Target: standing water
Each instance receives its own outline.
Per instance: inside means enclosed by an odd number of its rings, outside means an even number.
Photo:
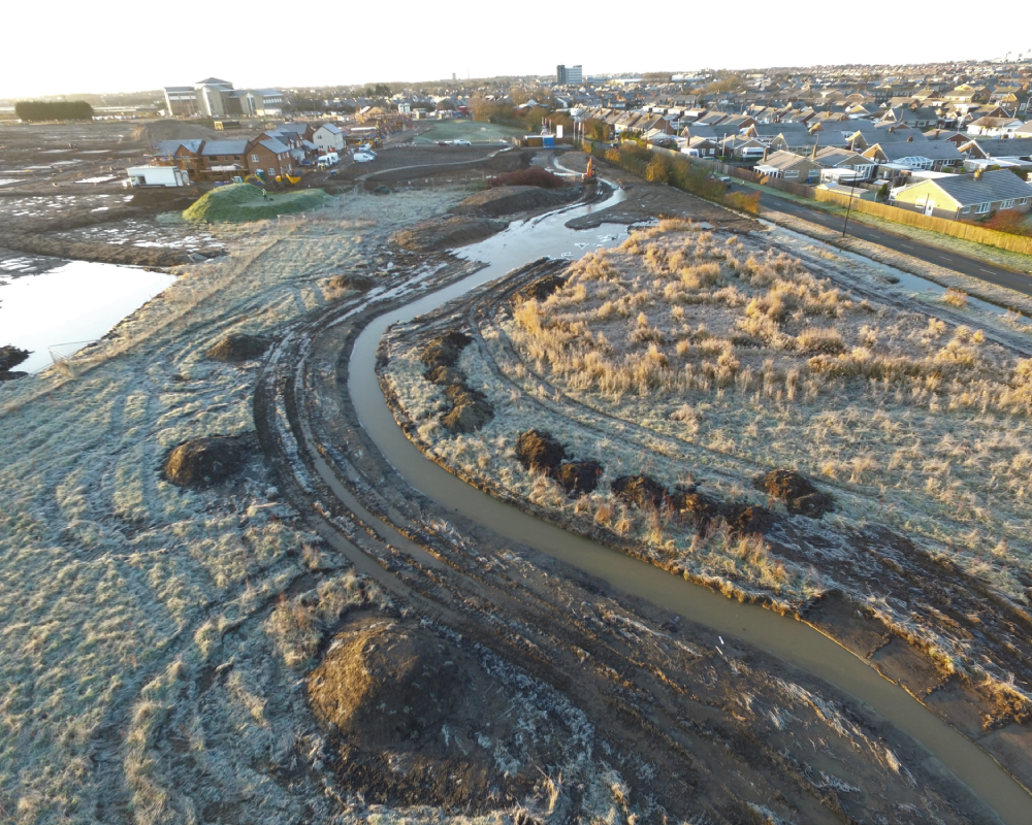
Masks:
[[[128,315],[169,286],[175,279],[173,275],[111,264],[75,261],[38,275],[25,275],[9,279],[0,274],[0,346],[13,345],[31,352],[29,359],[15,368],[34,373],[53,363],[54,357],[67,357],[88,343],[99,338]]]

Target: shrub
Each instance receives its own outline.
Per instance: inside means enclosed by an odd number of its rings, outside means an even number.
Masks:
[[[1027,215],[1017,210],[1010,209],[998,211],[983,223],[983,227],[993,230],[1021,236],[1032,236],[1032,225],[1029,221]]]
[[[753,214],[759,214],[760,198],[760,192],[754,192],[749,194],[734,192],[728,193],[725,197],[725,202],[733,208]]]

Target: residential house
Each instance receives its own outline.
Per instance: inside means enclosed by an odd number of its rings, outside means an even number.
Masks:
[[[1032,136],[1013,138],[980,138],[970,139],[963,145],[958,148],[971,159],[991,161],[997,160],[1020,165],[1030,165],[1032,156]]]
[[[819,181],[822,167],[815,161],[808,157],[785,151],[777,151],[769,155],[754,167],[755,171],[773,178],[783,179],[790,182],[805,183],[813,183]]]
[[[735,134],[723,139],[720,143],[721,153],[725,157],[729,156],[736,160],[743,161],[761,161],[769,150],[767,146],[755,139]]]
[[[229,182],[235,177],[244,177],[247,173],[246,156],[249,140],[213,140],[204,142],[200,150],[201,167],[199,180]]]
[[[877,143],[860,153],[865,157],[874,160],[878,166],[886,166],[891,169],[924,170],[941,171],[961,167],[964,157],[955,144],[949,141],[914,140],[906,141]]]
[[[720,154],[720,142],[714,138],[698,136],[689,136],[680,150],[683,153],[693,157],[714,158]]]
[[[810,157],[823,168],[821,175],[821,180],[831,180],[837,182],[841,180],[856,182],[868,180],[873,174],[875,166],[871,159],[844,148],[836,147],[824,147]]]
[[[1019,119],[1011,117],[990,117],[986,116],[974,120],[968,124],[967,131],[969,135],[977,136],[982,135],[991,137],[1010,135],[1025,124]]]
[[[274,180],[279,176],[293,173],[293,159],[290,147],[277,139],[271,138],[253,142],[247,149],[247,163],[249,172],[267,182]]]
[[[329,123],[325,123],[314,131],[312,142],[324,153],[331,151],[343,151],[345,144],[345,138],[343,130],[334,124]]]
[[[999,210],[1012,209],[1027,212],[1032,204],[1032,187],[1007,170],[997,170],[963,175],[951,175],[922,182],[896,191],[893,199],[896,206],[929,215],[954,220],[973,219]]]

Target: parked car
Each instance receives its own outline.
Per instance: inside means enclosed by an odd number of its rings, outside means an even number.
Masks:
[[[452,144],[458,146],[471,146],[471,142],[469,140],[461,139],[452,140]]]
[[[356,152],[353,156],[353,160],[360,163],[374,161],[376,158],[375,154],[368,152]]]
[[[446,147],[450,144],[446,141],[441,140],[443,141],[438,141],[438,146],[442,147]]]

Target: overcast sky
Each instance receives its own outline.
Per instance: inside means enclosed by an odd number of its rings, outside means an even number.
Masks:
[[[862,5],[806,0],[780,7],[756,0],[733,3],[577,3],[560,6],[462,0],[366,3],[221,5],[152,3],[124,0],[57,6],[21,0],[8,4],[0,17],[5,33],[0,51],[0,97],[134,91],[189,84],[213,75],[243,88],[313,86],[465,77],[554,73],[556,63],[582,64],[586,74],[853,63],[902,63],[986,59],[1032,51],[1032,2],[1021,0],[991,8],[984,24],[975,21],[978,5],[953,5],[936,0],[895,0],[877,20]]]

